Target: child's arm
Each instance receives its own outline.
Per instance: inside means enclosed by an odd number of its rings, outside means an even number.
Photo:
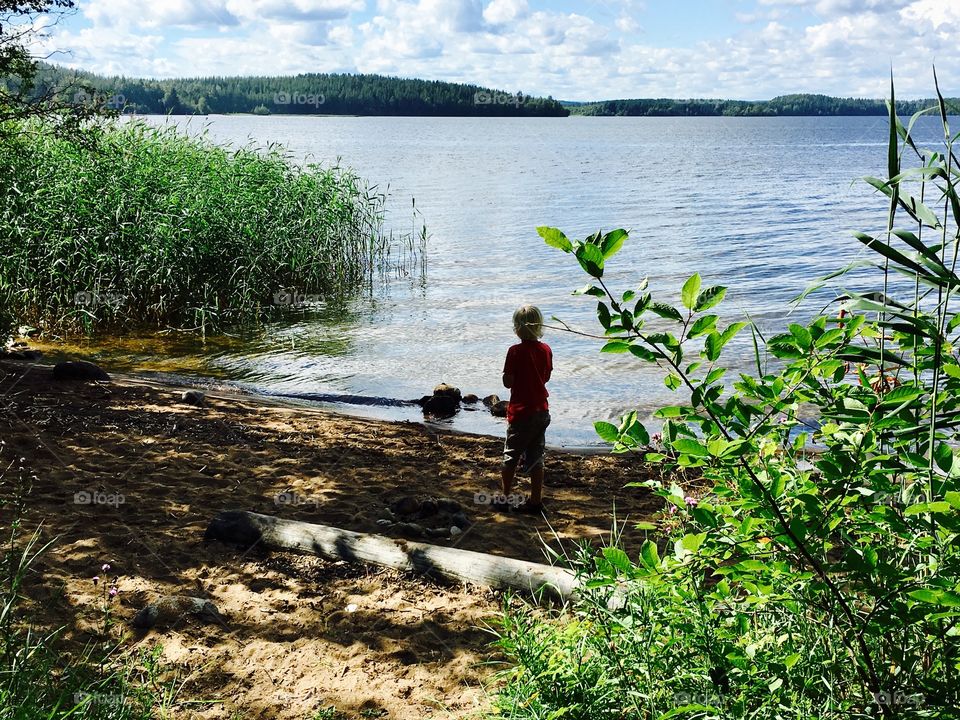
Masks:
[[[511,388],[514,381],[513,365],[511,356],[512,352],[512,347],[507,353],[507,354],[503,369],[502,380],[504,387]]]

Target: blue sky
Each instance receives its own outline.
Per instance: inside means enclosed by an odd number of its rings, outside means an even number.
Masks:
[[[154,77],[321,72],[368,72],[481,84],[505,90],[580,100],[626,97],[715,97],[758,100],[793,92],[820,92],[833,95],[879,97],[885,93],[892,64],[901,97],[929,97],[932,90],[931,65],[936,62],[945,93],[960,96],[960,0],[488,0],[79,0],[76,12],[48,29],[43,48],[59,63],[104,73]]]

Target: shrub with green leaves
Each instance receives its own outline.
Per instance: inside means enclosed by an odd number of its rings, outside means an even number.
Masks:
[[[668,508],[635,559],[616,547],[584,553],[578,564],[585,590],[550,623],[522,610],[508,612],[499,642],[513,661],[498,701],[501,715],[516,718],[960,718],[960,458],[957,451],[960,420],[960,313],[956,310],[960,169],[943,99],[937,107],[917,114],[906,128],[891,108],[887,180],[867,179],[890,199],[883,231],[856,237],[876,254],[877,291],[841,293],[838,308],[766,339],[748,322],[723,322],[717,312],[726,288],[703,287],[698,274],[683,284],[680,307],[656,301],[645,284],[622,293],[608,286],[603,271],[628,237],[623,229],[573,242],[556,228],[538,228],[547,243],[572,256],[593,281],[578,294],[598,297],[597,316],[604,332],[603,352],[632,353],[639,361],[661,365],[679,400],[655,413],[662,423],[660,448],[650,448],[649,433],[633,411],[619,425],[596,423],[596,430],[620,452],[633,452],[672,471],[665,482],[650,483]],[[722,362],[724,348],[738,333],[753,332],[755,372],[732,373]],[[944,131],[943,147],[921,149],[912,138],[913,122],[928,111],[939,113]],[[918,162],[904,170],[907,154]]]

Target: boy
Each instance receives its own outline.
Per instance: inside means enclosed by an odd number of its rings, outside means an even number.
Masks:
[[[519,511],[535,513],[542,511],[542,494],[544,471],[545,430],[550,422],[546,385],[552,373],[552,352],[549,346],[539,340],[543,332],[541,311],[534,306],[524,305],[516,310],[513,316],[514,333],[522,340],[508,349],[503,371],[503,384],[512,391],[507,411],[508,426],[505,443],[502,473],[502,494],[509,499],[518,463],[523,456],[524,471],[530,474],[531,490],[529,499],[517,508]]]

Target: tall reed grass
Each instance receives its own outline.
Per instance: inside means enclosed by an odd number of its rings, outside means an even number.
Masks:
[[[274,313],[284,307],[282,292],[304,294],[319,300],[339,299],[371,284],[390,245],[381,232],[385,199],[347,169],[294,165],[279,146],[234,149],[216,146],[204,136],[188,137],[173,130],[130,121],[91,129],[91,143],[80,143],[55,137],[43,124],[23,128],[12,142],[0,146],[0,297],[9,314],[26,323],[53,330],[109,330],[119,327],[212,329]]]

